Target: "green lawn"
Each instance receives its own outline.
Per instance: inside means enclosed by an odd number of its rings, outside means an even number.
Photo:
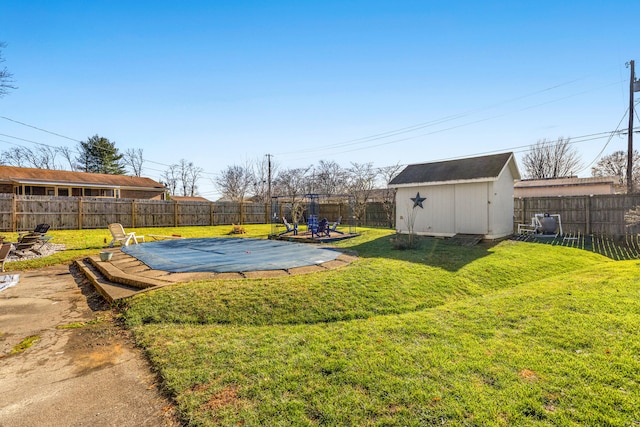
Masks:
[[[122,308],[124,319],[162,377],[166,391],[174,398],[184,421],[190,425],[331,425],[478,425],[640,425],[640,261],[616,261],[579,249],[510,241],[473,247],[452,246],[438,239],[425,239],[417,251],[392,250],[389,231],[361,228],[362,236],[334,245],[358,251],[360,259],[342,269],[285,278],[194,282],[139,295]],[[206,232],[216,236],[215,226]],[[256,228],[249,235],[263,233]]]

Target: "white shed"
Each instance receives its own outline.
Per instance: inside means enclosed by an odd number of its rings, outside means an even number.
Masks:
[[[420,235],[452,237],[457,234],[472,234],[481,235],[486,239],[496,239],[513,234],[514,196],[514,181],[521,179],[513,153],[501,154],[447,161],[409,165],[389,183],[389,187],[396,188],[396,230],[401,233],[411,232]]]

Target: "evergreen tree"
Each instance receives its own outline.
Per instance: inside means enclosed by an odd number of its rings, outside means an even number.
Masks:
[[[115,142],[111,142],[106,138],[95,135],[87,139],[87,141],[80,142],[79,150],[80,154],[76,159],[78,163],[77,169],[86,172],[120,175],[125,174],[125,167],[122,160],[123,156],[115,146]]]

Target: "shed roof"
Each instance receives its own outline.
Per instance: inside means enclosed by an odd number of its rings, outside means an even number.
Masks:
[[[54,170],[31,168],[25,168],[10,166],[0,166],[0,182],[17,183],[21,183],[49,185],[62,184],[84,186],[109,186],[123,188],[143,188],[153,190],[164,191],[165,186],[149,178],[123,175],[98,174],[94,173]]]
[[[512,162],[512,173],[515,179],[519,179],[520,175],[515,164],[513,153],[509,152],[500,154],[438,162],[417,164],[409,165],[389,183],[389,186],[401,186],[412,184],[439,183],[453,181],[470,181],[493,180],[497,179],[509,162]]]

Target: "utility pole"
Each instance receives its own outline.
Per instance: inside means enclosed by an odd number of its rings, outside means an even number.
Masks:
[[[634,190],[633,187],[633,178],[632,174],[633,166],[633,126],[634,104],[634,87],[635,81],[634,60],[629,61],[630,71],[630,82],[629,115],[628,140],[628,148],[627,171],[626,175],[627,183],[627,193],[632,194]]]
[[[268,200],[270,204],[271,202],[271,159],[272,155],[270,154],[266,154],[266,155],[268,159]]]

